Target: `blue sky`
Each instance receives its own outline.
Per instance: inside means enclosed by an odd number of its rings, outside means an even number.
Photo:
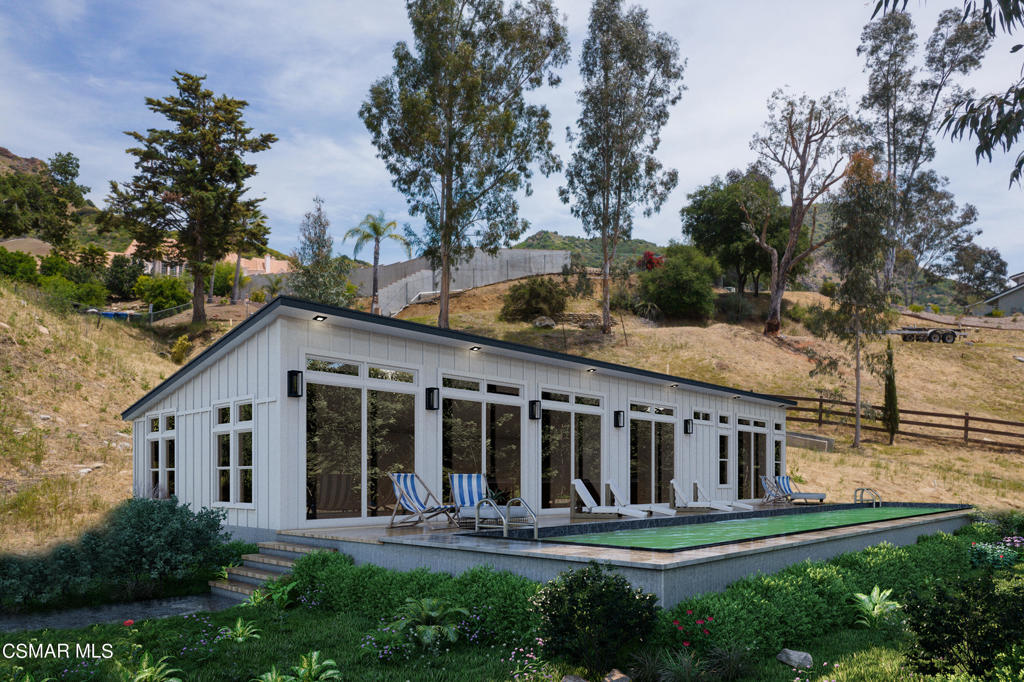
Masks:
[[[289,253],[295,246],[298,226],[314,195],[324,196],[338,251],[352,253],[340,236],[369,212],[384,211],[389,217],[409,223],[404,197],[395,191],[356,112],[372,82],[390,71],[393,43],[410,38],[403,2],[208,0],[126,2],[111,0],[11,0],[0,6],[0,145],[19,155],[46,158],[58,151],[72,151],[82,160],[82,182],[93,187],[91,198],[101,206],[111,180],[127,180],[133,171],[123,131],[163,125],[144,105],[144,98],[170,95],[175,69],[205,74],[212,89],[250,102],[246,120],[259,132],[272,132],[281,139],[272,149],[252,157],[259,169],[252,193],[264,198],[272,230],[270,246]],[[647,0],[653,26],[675,36],[688,63],[685,80],[688,87],[664,132],[661,155],[666,166],[679,169],[680,182],[659,215],[637,219],[634,236],[662,243],[681,236],[678,212],[695,186],[754,159],[748,143],[766,117],[765,103],[773,88],[784,86],[814,96],[844,86],[855,105],[867,83],[856,50],[862,25],[870,18],[874,0],[806,0],[705,2],[694,0]],[[949,178],[958,201],[974,203],[980,211],[981,244],[998,247],[1014,272],[1024,270],[1024,230],[1020,230],[1022,189],[1006,187],[1013,156],[997,155],[992,163],[975,164],[971,143],[941,141],[934,167]],[[568,20],[573,55],[559,88],[536,91],[530,98],[549,104],[559,152],[567,159],[564,131],[575,119],[576,62],[585,31],[589,3],[584,0],[557,0]],[[537,177],[533,196],[521,198],[522,215],[536,228],[582,235],[579,225],[556,195],[563,176]],[[980,91],[999,90],[1018,78],[1022,60],[1008,53],[1012,39],[997,39],[983,68],[967,83]],[[909,3],[920,36],[926,37],[942,8],[962,5],[956,0]],[[401,250],[389,246],[383,253],[385,263],[402,258]]]

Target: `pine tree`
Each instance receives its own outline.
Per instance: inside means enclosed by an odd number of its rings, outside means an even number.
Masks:
[[[891,340],[888,341],[886,353],[886,363],[884,371],[884,402],[882,416],[883,423],[889,435],[889,445],[893,444],[895,436],[898,431],[900,421],[895,377],[894,356]]]
[[[313,199],[314,209],[306,213],[300,228],[299,247],[293,256],[299,268],[289,277],[288,285],[294,295],[304,299],[325,304],[346,307],[350,305],[354,297],[355,288],[347,279],[348,265],[342,258],[333,256],[333,239],[329,233],[329,221],[323,209],[324,200],[318,196]]]

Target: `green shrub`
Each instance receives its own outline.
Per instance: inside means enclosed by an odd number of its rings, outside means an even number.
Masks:
[[[819,289],[819,293],[829,298],[834,298],[836,294],[838,286],[836,282],[828,279],[825,279],[822,283]]]
[[[75,292],[76,301],[81,304],[87,307],[101,307],[105,306],[110,293],[102,284],[92,281],[77,285]]]
[[[0,607],[15,609],[147,598],[172,591],[184,584],[204,580],[212,576],[225,552],[223,545],[227,537],[220,531],[224,510],[203,509],[196,512],[174,500],[156,500],[137,498],[128,500],[115,508],[101,525],[85,533],[73,544],[62,545],[45,555],[34,557],[0,557]]]
[[[254,290],[249,293],[248,297],[251,302],[258,303],[262,303],[266,301],[266,292],[263,290]]]
[[[605,672],[633,647],[648,639],[656,620],[656,596],[633,588],[623,576],[592,562],[583,568],[566,571],[544,585],[531,600],[540,617],[539,631],[546,653],[583,665],[593,672]]]
[[[748,319],[754,314],[753,305],[742,294],[736,293],[732,293],[725,296],[721,296],[716,299],[716,308],[719,314],[724,315],[727,321],[734,323],[743,321]]]
[[[809,307],[797,303],[785,306],[784,311],[785,316],[794,321],[802,324],[806,319],[809,313]]]
[[[936,304],[929,304],[929,307],[932,313],[937,314],[941,313],[940,312],[940,307]]]
[[[990,672],[997,655],[1007,649],[1010,643],[1019,642],[1024,635],[1024,587],[1019,582],[999,585],[990,571],[974,577],[935,583],[932,589],[925,588],[910,593],[905,603],[906,625],[913,637],[913,645],[908,648],[907,656],[922,673],[965,672],[984,677]]]
[[[565,289],[552,279],[532,275],[525,280],[512,285],[504,297],[504,302],[498,318],[507,321],[530,321],[541,315],[553,318],[565,311],[567,295]]]
[[[41,259],[39,265],[39,274],[42,276],[56,275],[65,276],[70,268],[71,264],[67,259],[57,254],[50,254]]]
[[[972,543],[969,552],[970,562],[973,567],[985,567],[998,569],[1011,567],[1020,558],[1017,551],[1001,543],[992,543],[982,542],[980,543]]]
[[[192,351],[193,345],[187,334],[182,334],[175,342],[170,352],[172,361],[179,365],[184,363],[187,358]]]
[[[135,284],[144,272],[144,263],[139,260],[132,260],[125,256],[120,254],[113,257],[104,277],[104,284],[113,295],[122,300],[129,299],[133,296]]]
[[[912,312],[918,313],[924,311],[924,306],[919,304],[912,304],[908,306],[908,310]]]
[[[39,285],[42,290],[53,303],[60,307],[69,307],[71,303],[77,301],[77,293],[78,285],[70,280],[61,275],[50,275],[39,278]]]
[[[214,296],[229,296],[232,292],[235,273],[235,265],[224,262],[220,262],[215,265],[214,284]],[[244,288],[250,282],[250,277],[240,274],[240,288]]]
[[[612,286],[610,293],[610,310],[632,312],[639,303],[640,300],[635,290],[627,284],[620,283]]]
[[[168,309],[185,304],[191,299],[191,295],[183,280],[174,277],[162,276],[155,277],[145,275],[138,277],[133,290],[135,295],[148,304],[152,304],[156,311]]]
[[[21,252],[10,252],[0,245],[0,275],[18,281],[34,284],[38,283],[39,277],[37,270],[35,257],[29,254]]]
[[[641,272],[639,276],[639,293],[642,300],[655,304],[665,316],[705,321],[715,313],[715,298],[712,288],[713,281],[720,273],[719,267],[713,259],[691,246],[671,245],[666,251],[666,259],[661,267]]]
[[[994,309],[986,315],[989,317],[996,318],[1000,318],[1004,317],[1004,311],[1000,309]]]

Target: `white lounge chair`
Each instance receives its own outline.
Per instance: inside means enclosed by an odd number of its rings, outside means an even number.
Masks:
[[[615,514],[640,518],[646,518],[650,513],[633,508],[616,505],[599,505],[581,479],[574,479],[573,484],[575,491],[581,502],[582,506],[581,512],[592,514]]]
[[[795,488],[791,481],[791,477],[787,475],[782,475],[774,477],[781,491],[789,500],[794,502],[799,500],[808,501],[816,501],[823,504],[826,495],[825,493],[802,492]]]
[[[667,503],[639,504],[632,504],[628,502],[626,497],[620,491],[615,483],[610,482],[607,484],[613,495],[616,505],[625,507],[629,507],[654,514],[669,515],[674,515],[678,512]]]
[[[448,519],[449,523],[457,523],[451,513],[456,509],[451,505],[444,505],[429,489],[419,476],[414,473],[387,473],[394,487],[396,501],[389,525],[391,527],[417,524],[436,516],[443,515]],[[406,513],[404,517],[398,516],[400,506]]]
[[[752,506],[742,502],[734,501],[715,500],[706,494],[699,482],[694,481],[692,498],[686,495],[680,482],[676,479],[672,479],[671,483],[675,494],[676,506],[682,508],[709,508],[721,511],[752,510]]]

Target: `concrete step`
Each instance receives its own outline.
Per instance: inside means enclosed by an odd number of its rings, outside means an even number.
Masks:
[[[256,543],[260,550],[260,554],[275,556],[286,555],[285,558],[297,558],[296,556],[286,556],[288,555],[304,555],[316,551],[337,551],[336,549],[309,544],[304,544],[275,541],[263,542]]]
[[[256,587],[260,586],[269,580],[276,580],[282,577],[281,573],[266,570],[259,568],[245,566],[229,567],[227,571],[230,581],[250,584]]]
[[[242,602],[247,600],[252,593],[258,586],[239,582],[218,580],[208,582],[212,593]]]
[[[244,566],[249,566],[255,568],[260,568],[269,571],[274,571],[280,574],[286,573],[290,571],[294,563],[294,559],[268,554],[246,554],[241,557]]]

